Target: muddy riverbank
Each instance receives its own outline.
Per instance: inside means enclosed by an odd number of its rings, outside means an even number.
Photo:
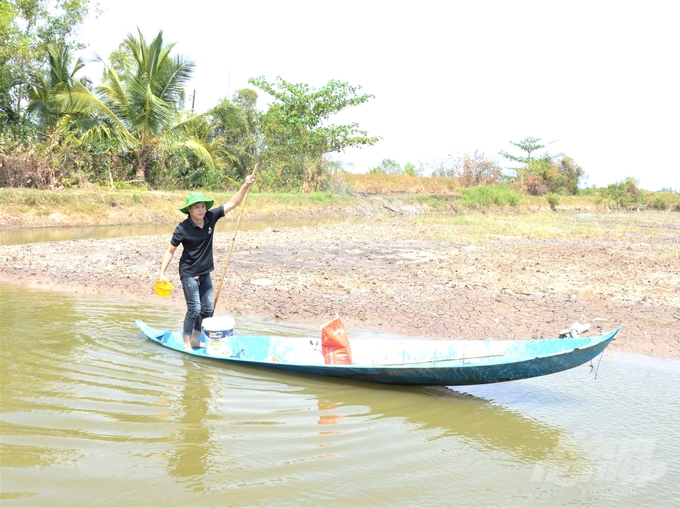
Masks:
[[[680,263],[678,259],[679,231],[672,229],[645,239],[639,235],[613,238],[528,238],[517,236],[491,235],[471,240],[464,226],[424,221],[412,218],[384,218],[365,223],[344,223],[311,227],[271,229],[239,232],[218,305],[218,313],[321,324],[339,313],[350,329],[354,327],[436,338],[492,339],[553,337],[575,322],[591,324],[591,333],[610,330],[619,324],[625,325],[610,349],[680,360]],[[177,313],[184,313],[184,301],[179,286],[167,300],[153,294],[152,288],[169,235],[152,235],[105,239],[92,239],[0,246],[0,280],[50,290],[117,297],[177,307]],[[228,228],[216,235],[214,281],[219,280],[232,236]],[[177,254],[168,272],[177,287]]]

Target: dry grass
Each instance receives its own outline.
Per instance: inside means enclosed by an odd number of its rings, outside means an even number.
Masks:
[[[559,196],[556,217],[543,217],[540,213],[549,211],[550,207],[546,198],[517,193],[512,205],[484,204],[474,191],[484,188],[462,189],[456,179],[440,177],[432,178],[403,175],[368,174],[343,174],[333,175],[339,188],[334,192],[296,193],[254,193],[249,194],[244,219],[346,217],[372,216],[379,214],[415,215],[436,214],[442,216],[434,220],[452,221],[452,225],[465,223],[489,234],[538,238],[556,234],[593,238],[603,233],[586,218],[560,219],[560,212],[602,213],[612,211],[598,196]],[[186,191],[109,190],[92,187],[85,189],[67,189],[56,191],[44,191],[32,189],[0,188],[0,227],[9,228],[78,225],[96,225],[170,223],[182,218],[177,209],[184,203]],[[649,234],[656,226],[648,217],[668,217],[667,221],[677,221],[677,212],[657,212],[650,210],[643,213],[630,214],[629,231],[616,224],[605,230],[607,234],[633,234],[639,230]],[[227,202],[234,194],[230,192],[205,193],[219,204]],[[490,221],[487,215],[500,215],[500,220]]]
[[[533,213],[500,214],[474,213],[451,215],[422,216],[415,219],[427,223],[444,224],[452,227],[440,240],[449,241],[462,241],[477,243],[501,237],[507,237],[531,239],[570,239],[619,241],[655,243],[659,241],[672,244],[677,238],[677,230],[678,218],[676,213],[668,212],[647,211],[643,213],[620,212],[612,213],[556,213],[549,210]],[[677,256],[679,246],[665,253],[669,257]]]
[[[458,195],[460,191],[460,186],[457,179],[442,177],[423,177],[407,175],[390,175],[378,173],[366,174],[348,174],[342,175],[351,190],[358,193],[377,194],[420,194],[444,196]]]

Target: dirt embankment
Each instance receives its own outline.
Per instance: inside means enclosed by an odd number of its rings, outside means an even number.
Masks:
[[[178,209],[184,201],[185,193],[157,191],[146,192],[144,201],[134,202],[127,193],[119,196],[93,191],[82,196],[70,195],[70,204],[64,205],[39,204],[38,198],[28,199],[30,204],[14,205],[0,202],[0,229],[50,228],[57,227],[81,227],[173,223],[184,220]],[[304,219],[370,217],[381,215],[415,215],[432,213],[430,203],[407,198],[376,195],[343,195],[312,201],[297,197],[261,197],[255,193],[251,198],[247,208],[243,210],[243,220],[285,220]],[[208,194],[216,199],[217,203],[226,202],[231,196]],[[225,221],[236,221],[237,212],[228,215]],[[454,203],[458,198],[448,197],[446,203]],[[81,201],[89,206],[77,206]],[[46,194],[42,198],[47,200]]]
[[[125,225],[173,223],[183,219],[177,209],[184,202],[185,192],[147,191],[135,200],[136,193],[128,192],[109,193],[101,190],[73,190],[62,196],[62,192],[23,195],[11,190],[0,189],[0,229],[46,228],[55,227],[86,227],[112,225]],[[474,210],[461,207],[460,196],[453,195],[431,196],[407,192],[390,194],[385,191],[377,194],[354,193],[323,196],[318,199],[310,199],[302,195],[265,195],[253,194],[243,212],[243,220],[282,219],[338,218],[423,215],[428,214],[454,214]],[[529,213],[551,210],[546,199],[527,197],[525,203],[509,212],[509,207],[495,208],[492,204],[484,208],[486,213]],[[559,207],[560,211],[588,212],[609,211],[607,207],[588,198],[565,200]],[[228,200],[232,194],[208,194],[220,203]],[[230,214],[227,220],[236,220],[236,214]]]
[[[492,339],[554,337],[574,322],[589,323],[593,333],[624,325],[611,349],[680,360],[680,263],[677,258],[680,234],[674,233],[653,244],[639,240],[540,240],[503,236],[474,243],[443,240],[452,237],[451,226],[404,219],[375,220],[369,223],[345,224],[239,232],[218,306],[233,314],[321,324],[339,312],[350,329],[355,327],[437,338]],[[0,280],[43,288],[71,291],[82,294],[99,294],[174,306],[183,314],[184,300],[178,287],[167,300],[153,295],[152,288],[169,236],[140,236],[109,239],[89,239],[39,244],[0,246]],[[212,277],[217,284],[231,239],[232,233],[217,233],[215,245],[216,270]],[[177,274],[178,253],[167,273]],[[172,282],[180,286],[176,274]]]

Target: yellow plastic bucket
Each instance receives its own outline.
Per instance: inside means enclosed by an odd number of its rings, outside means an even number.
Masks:
[[[174,287],[171,283],[163,280],[157,280],[154,284],[154,293],[162,297],[168,297],[171,293]]]

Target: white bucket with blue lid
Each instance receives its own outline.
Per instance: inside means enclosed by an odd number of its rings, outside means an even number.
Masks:
[[[204,318],[202,322],[202,329],[205,339],[206,353],[210,355],[219,356],[224,356],[231,351],[227,343],[229,339],[233,334],[235,322],[232,316],[217,316],[219,317]]]

